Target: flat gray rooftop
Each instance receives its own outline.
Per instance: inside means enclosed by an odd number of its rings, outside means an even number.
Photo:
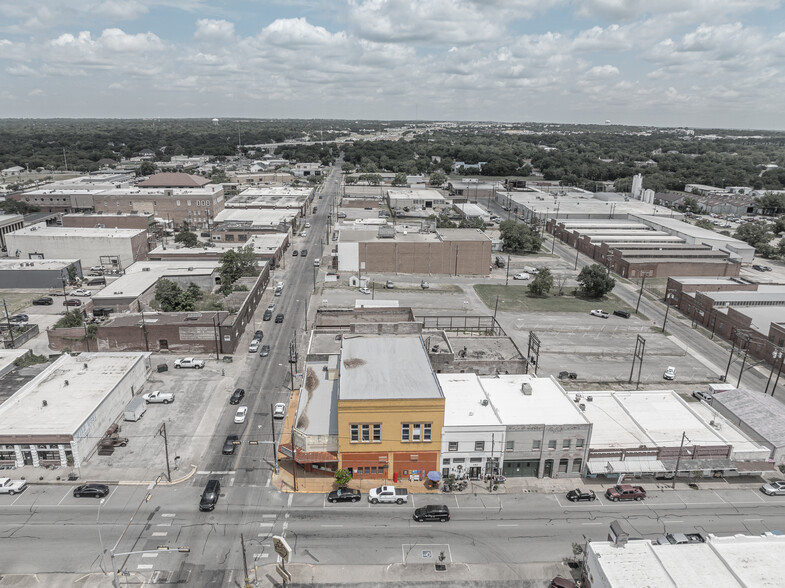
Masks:
[[[756,432],[764,439],[775,447],[785,447],[785,406],[782,402],[767,395],[742,389],[735,389],[715,394],[713,402],[721,405]]]
[[[433,372],[425,349],[421,337],[395,336],[358,336],[350,335],[343,338],[340,368],[340,387],[339,398],[342,400],[405,399],[443,398],[443,393]]]
[[[328,379],[329,369],[335,374],[338,369],[340,354],[335,354],[328,357],[326,361],[309,362],[307,366],[306,377],[300,396],[295,425],[300,430],[307,435],[338,435],[338,410],[337,405],[339,380],[336,378],[332,380]]]

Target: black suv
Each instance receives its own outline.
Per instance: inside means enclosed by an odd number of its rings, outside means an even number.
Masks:
[[[268,321],[272,319],[272,312],[270,309],[266,309],[264,313],[263,318],[264,321]]]
[[[300,256],[304,257],[307,256],[308,251],[305,248],[300,251]]]
[[[237,388],[233,393],[230,399],[229,403],[232,405],[238,405],[243,398],[245,394],[245,390],[241,388]]]
[[[216,479],[210,479],[207,483],[201,498],[199,506],[199,511],[213,511],[220,495],[220,482]]]
[[[284,319],[284,314],[280,313],[277,316],[276,314],[275,323],[282,323]]]
[[[416,509],[412,518],[418,522],[438,520],[442,522],[446,522],[450,520],[450,515],[449,508],[445,505],[429,505]]]
[[[52,305],[53,303],[53,298],[49,297],[43,297],[35,299],[32,302],[33,305]]]
[[[226,437],[223,447],[222,453],[225,455],[232,455],[235,450],[235,442],[239,440],[239,437],[236,435],[230,435]]]
[[[613,313],[616,317],[617,316],[627,319],[630,318],[630,312],[623,310],[614,310]]]

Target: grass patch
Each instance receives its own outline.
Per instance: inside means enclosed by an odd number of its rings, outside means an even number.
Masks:
[[[591,310],[601,308],[609,312],[617,309],[626,310],[634,314],[634,307],[629,306],[615,295],[611,293],[600,299],[592,299],[574,296],[575,288],[565,288],[563,297],[550,294],[542,297],[529,295],[526,287],[483,284],[474,285],[475,291],[489,309],[493,310],[496,303],[496,297],[499,296],[499,310],[504,311],[533,312],[572,312],[587,313]]]
[[[396,288],[388,290],[393,292],[396,290],[406,292],[437,293],[459,293],[464,291],[460,286],[453,284],[441,284],[429,283],[430,285],[428,289],[422,289],[419,284],[403,284],[394,282]],[[373,282],[373,287],[369,284],[368,288],[384,291],[388,291],[385,287],[385,282]]]

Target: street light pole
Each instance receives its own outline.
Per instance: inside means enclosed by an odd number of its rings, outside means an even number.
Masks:
[[[740,384],[744,369],[749,349],[751,336],[748,333],[746,340],[745,351],[741,367],[737,384],[737,388],[740,387]]]
[[[670,298],[670,294],[669,293],[666,297],[665,301],[666,305],[666,311],[662,327],[662,333],[666,332],[665,331],[670,305],[669,298]]]

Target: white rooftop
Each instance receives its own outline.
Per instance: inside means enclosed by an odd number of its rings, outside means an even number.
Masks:
[[[325,368],[332,370],[338,370],[340,356],[336,354],[328,356],[326,360],[308,362],[306,376],[303,383],[294,426],[307,435],[338,435],[338,413],[337,404],[339,379],[327,379],[328,372]],[[308,387],[311,382],[315,383],[315,387]]]
[[[414,199],[419,200],[444,201],[445,197],[438,191],[434,189],[420,189],[398,188],[392,188],[387,190],[387,195],[390,200],[394,200],[401,199],[410,200]]]
[[[17,270],[33,271],[48,270],[61,270],[79,261],[78,259],[44,259],[26,260],[14,258],[8,258],[4,259],[0,259],[0,271]]]
[[[508,425],[531,424],[538,425],[585,424],[589,422],[553,378],[539,378],[528,375],[502,375],[496,376],[481,377],[480,381],[492,404],[496,410],[502,423]],[[530,384],[532,393],[528,395],[523,393],[523,384]]]
[[[501,425],[501,421],[495,412],[482,385],[478,376],[473,373],[457,373],[455,374],[437,374],[437,378],[442,389],[445,399],[444,426],[478,426]]]
[[[162,261],[142,261],[134,263],[125,270],[125,274],[110,284],[94,296],[95,300],[107,299],[118,297],[122,298],[137,297],[141,295],[154,285],[159,279],[164,277],[201,276],[210,275],[217,270],[220,265],[219,260],[164,260]]]
[[[31,225],[10,233],[16,236],[33,236],[37,237],[82,238],[91,238],[100,237],[105,238],[128,239],[133,237],[141,233],[146,233],[146,229],[133,229],[82,227],[50,227],[43,223]]]
[[[254,227],[276,227],[282,224],[288,223],[297,216],[297,212],[290,209],[267,209],[245,208],[232,208],[230,209],[224,209],[215,216],[215,223],[241,223],[248,224]]]
[[[340,366],[340,383],[339,400],[407,399],[443,398],[443,394],[433,371],[422,340],[419,336],[356,336],[348,335],[343,337]]]
[[[149,357],[150,353],[82,353],[78,356],[63,355],[20,389],[0,406],[0,435],[9,436],[36,435],[56,435],[73,436],[95,409],[112,391],[117,384],[136,364],[142,357]],[[42,405],[46,400],[47,406]]]
[[[646,540],[632,540],[622,547],[616,547],[606,541],[593,541],[589,543],[589,556],[591,573],[599,579],[604,576],[602,585],[614,588],[633,586],[637,588],[679,588],[683,586],[710,586],[714,588],[773,588],[782,586],[782,577],[776,571],[785,553],[785,536],[768,534],[758,536],[742,536],[717,537],[710,535],[706,543],[675,545],[658,545]]]

